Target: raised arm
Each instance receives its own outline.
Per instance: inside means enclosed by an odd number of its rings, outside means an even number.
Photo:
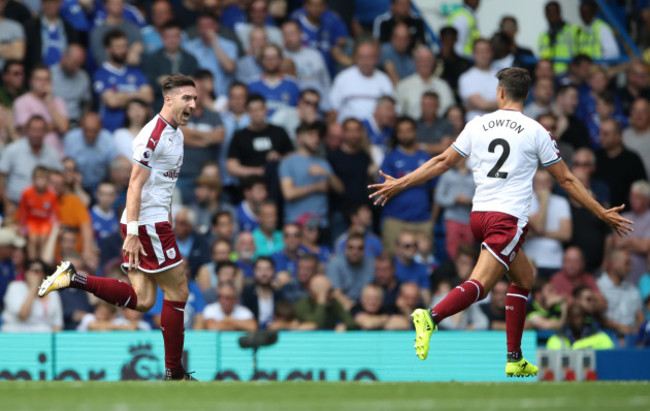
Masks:
[[[617,233],[622,236],[629,234],[633,231],[633,222],[620,216],[618,213],[624,209],[624,205],[620,205],[609,209],[604,208],[592,197],[584,186],[580,181],[568,168],[563,160],[560,161],[547,167],[547,169],[564,190],[574,199],[611,227]]]
[[[380,175],[386,179],[383,183],[369,185],[368,188],[377,190],[368,197],[375,198],[374,205],[385,205],[390,199],[404,190],[423,183],[442,174],[447,171],[463,158],[453,147],[449,147],[441,154],[432,158],[412,172],[398,179],[396,179],[380,171]]]

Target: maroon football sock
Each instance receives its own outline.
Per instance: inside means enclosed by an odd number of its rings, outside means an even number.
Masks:
[[[165,352],[165,365],[167,369],[182,370],[182,359],[184,340],[184,311],[186,303],[181,301],[171,301],[164,299],[160,323],[160,327],[163,335]]]
[[[430,311],[433,320],[436,324],[448,317],[464,310],[477,301],[483,298],[483,293],[484,289],[482,284],[476,280],[471,279],[458,286],[449,292],[447,296],[434,307]]]
[[[99,277],[75,273],[70,284],[71,287],[81,289],[89,292],[109,303],[119,306],[135,309],[137,305],[137,294],[131,285],[116,279]]]
[[[508,354],[516,358],[521,355],[521,341],[526,315],[527,298],[529,294],[529,290],[515,285],[511,285],[506,296],[506,322],[507,344]]]

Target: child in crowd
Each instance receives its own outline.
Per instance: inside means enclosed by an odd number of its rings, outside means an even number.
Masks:
[[[19,205],[17,219],[20,224],[21,230],[27,238],[27,250],[29,258],[35,258],[39,257],[46,241],[55,223],[58,219],[58,210],[59,206],[58,199],[55,193],[48,188],[48,178],[49,172],[45,167],[37,166],[34,170],[32,176],[32,185],[28,187],[23,191]]]

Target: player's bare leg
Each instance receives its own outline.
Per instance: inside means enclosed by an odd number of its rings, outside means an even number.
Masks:
[[[128,275],[131,285],[135,291],[137,296],[137,304],[135,310],[142,312],[147,312],[152,308],[155,303],[157,291],[157,285],[153,278],[154,274],[145,273],[137,269],[128,270]]]
[[[510,266],[510,269],[507,275],[511,282],[506,298],[506,324],[508,359],[506,366],[506,372],[507,376],[515,376],[520,377],[533,376],[537,374],[538,368],[534,365],[527,362],[523,357],[521,350],[521,341],[526,315],[526,311],[527,299],[534,280],[534,274],[533,269],[524,252],[520,250],[517,254]]]
[[[188,288],[184,265],[181,264],[157,274],[156,273],[155,280],[162,290],[164,294],[163,306],[161,314],[161,330],[163,334],[165,350],[165,363],[166,369],[165,380],[195,380],[192,376],[187,373],[182,364],[182,357],[184,341],[184,312],[189,293]]]

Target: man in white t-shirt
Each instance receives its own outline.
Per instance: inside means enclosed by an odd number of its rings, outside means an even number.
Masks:
[[[512,283],[506,296],[506,327],[508,354],[505,370],[507,376],[535,376],[539,369],[525,360],[521,352],[521,340],[526,314],[527,298],[534,279],[533,269],[525,254],[518,251],[526,235],[531,206],[533,176],[541,162],[567,193],[608,224],[620,235],[629,234],[632,222],[619,216],[622,206],[606,210],[591,196],[582,184],[569,170],[561,158],[556,144],[550,133],[537,122],[523,115],[523,107],[531,82],[529,71],[519,68],[509,68],[497,72],[498,85],[496,95],[499,110],[470,121],[454,143],[440,155],[431,159],[414,171],[398,179],[379,172],[387,181],[368,187],[378,190],[369,197],[375,198],[375,204],[383,205],[401,191],[422,183],[447,171],[463,158],[468,156],[476,186],[470,222],[474,236],[481,244],[481,253],[469,280],[452,290],[446,297],[430,310],[416,309],[412,315],[416,331],[415,349],[419,359],[426,359],[429,348],[429,339],[440,321],[465,309],[484,298],[505,273]]]
[[[210,304],[206,306],[203,312],[206,329],[210,330],[229,331],[246,331],[253,332],[257,330],[258,326],[253,313],[247,308],[238,304],[238,296],[235,286],[231,283],[219,283],[217,287],[218,301]]]
[[[384,95],[394,96],[393,84],[388,76],[375,68],[379,58],[379,50],[375,41],[362,41],[356,46],[355,55],[355,65],[344,70],[337,75],[331,87],[329,96],[331,108],[329,115],[331,120],[336,119],[337,123],[342,123],[345,119],[353,117],[362,120],[369,118],[373,113],[378,98]]]
[[[495,72],[491,68],[491,61],[493,53],[489,42],[484,39],[479,39],[474,43],[473,50],[473,56],[475,61],[475,65],[459,77],[459,94],[466,109],[466,121],[470,121],[475,117],[497,109],[497,104],[495,91],[498,82],[495,76]]]
[[[524,246],[524,251],[534,262],[538,270],[538,277],[548,278],[562,267],[563,252],[563,244],[569,241],[572,236],[572,221],[570,205],[567,199],[552,193],[554,183],[550,174],[545,169],[539,169],[535,175],[533,181],[533,187],[534,193],[531,206],[530,223],[531,236]]]

